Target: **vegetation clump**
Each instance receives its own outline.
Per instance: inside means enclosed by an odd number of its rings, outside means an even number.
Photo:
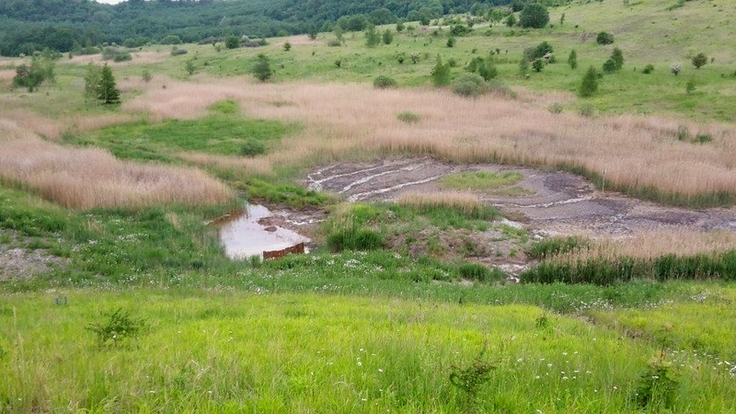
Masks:
[[[483,94],[487,91],[487,86],[483,78],[479,75],[472,73],[466,73],[457,78],[452,84],[453,92],[458,95],[466,97],[477,97]]]
[[[384,89],[397,88],[398,84],[394,79],[386,75],[380,75],[374,79],[373,84],[374,88],[380,89]]]
[[[521,11],[519,19],[519,26],[526,28],[542,28],[546,26],[549,21],[549,13],[546,7],[540,3],[527,3]]]

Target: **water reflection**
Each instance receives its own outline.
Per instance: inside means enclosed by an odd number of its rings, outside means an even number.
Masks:
[[[231,216],[217,221],[220,228],[220,238],[226,250],[226,255],[232,259],[241,259],[253,256],[263,256],[263,251],[269,251],[285,249],[300,243],[307,243],[309,239],[293,231],[277,226],[265,226],[258,223],[260,219],[271,216],[271,212],[266,207],[259,205],[246,204],[244,209],[240,212],[231,214]]]

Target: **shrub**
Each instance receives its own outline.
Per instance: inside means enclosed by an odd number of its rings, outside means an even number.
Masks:
[[[159,42],[163,45],[172,45],[181,44],[182,42],[178,35],[167,35]]]
[[[540,44],[533,48],[528,48],[524,50],[524,54],[528,61],[532,61],[536,59],[540,59],[546,57],[544,56],[550,55],[554,53],[553,47],[546,41],[540,42]]]
[[[695,91],[696,87],[696,82],[693,76],[687,81],[686,86],[686,93],[689,94],[690,94]]]
[[[706,64],[707,64],[708,60],[707,56],[703,53],[701,52],[692,58],[692,64],[698,69]]]
[[[651,64],[647,64],[643,70],[642,72],[645,74],[649,74],[653,72],[654,70],[654,66]]]
[[[488,90],[482,77],[476,74],[470,73],[465,73],[453,82],[453,92],[458,95],[468,97],[478,97]]]
[[[632,398],[640,408],[645,408],[657,412],[661,410],[668,410],[673,406],[678,394],[679,384],[677,377],[677,373],[670,363],[661,358],[655,358],[649,362],[646,370],[640,374],[638,379],[635,384],[634,393]]]
[[[702,144],[712,142],[712,138],[710,135],[706,134],[698,134],[695,139],[694,142]]]
[[[609,74],[613,73],[617,71],[616,63],[613,59],[609,58],[609,59],[605,61],[602,67],[603,72]]]
[[[622,69],[624,63],[624,59],[622,51],[618,48],[614,48],[614,49],[610,58],[610,59],[614,61],[616,70],[618,70]]]
[[[514,14],[510,14],[505,20],[505,23],[507,27],[512,27],[517,24],[517,20]]]
[[[593,95],[597,91],[598,85],[598,80],[597,73],[594,67],[590,66],[586,72],[579,88],[578,92],[579,96],[584,97],[589,97]]]
[[[373,84],[374,88],[381,89],[396,88],[398,85],[396,81],[392,78],[388,76],[384,75],[380,75],[374,79]]]
[[[288,52],[289,51],[290,51],[292,46],[290,42],[285,42],[283,46],[283,50]]]
[[[342,46],[342,41],[339,41],[341,40],[334,38],[336,39],[332,39],[328,40],[327,45],[329,47],[338,47]]]
[[[233,35],[231,35],[226,38],[225,43],[225,47],[229,49],[234,49],[240,47],[240,41],[238,37]]]
[[[421,116],[415,113],[409,111],[405,111],[398,114],[397,117],[401,122],[410,123],[417,123],[421,120]]]
[[[171,51],[171,55],[174,56],[183,55],[188,53],[189,52],[185,49],[180,49],[176,47],[173,47]]]
[[[526,28],[541,28],[547,25],[549,21],[549,13],[544,5],[537,3],[527,3],[521,11],[519,21],[520,26]]]
[[[84,329],[94,332],[97,336],[97,341],[99,346],[115,346],[121,344],[124,340],[136,338],[143,328],[145,324],[145,320],[132,317],[129,312],[118,309],[116,311],[108,313],[103,313],[104,321],[95,323],[89,325]]]
[[[392,31],[390,29],[386,29],[382,34],[382,40],[385,45],[388,45],[392,43],[394,38],[393,35]]]
[[[128,61],[132,60],[132,57],[130,53],[126,51],[121,52],[115,53],[113,60],[116,62]]]
[[[541,59],[535,59],[532,63],[532,67],[535,71],[536,72],[541,72],[545,65],[543,60]]]
[[[584,117],[591,118],[595,116],[595,108],[592,104],[588,103],[585,103],[579,107],[578,112],[579,115]]]
[[[266,146],[261,142],[255,139],[249,139],[242,145],[240,151],[240,155],[247,157],[254,157],[266,153]]]
[[[558,114],[563,112],[563,108],[562,104],[555,102],[557,103],[552,103],[552,104],[547,107],[549,108],[547,108],[550,113]]]
[[[449,49],[450,48],[454,47],[456,42],[455,38],[451,36],[451,37],[448,38],[446,45]]]
[[[151,81],[153,77],[150,71],[146,69],[142,72],[142,80],[147,83]]]
[[[598,33],[596,37],[596,41],[598,44],[605,45],[614,43],[614,35],[604,31],[602,31]]]

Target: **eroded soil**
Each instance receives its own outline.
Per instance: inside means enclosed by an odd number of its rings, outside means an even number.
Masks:
[[[446,175],[463,171],[520,172],[524,178],[515,185],[525,191],[494,194],[477,193],[481,200],[498,207],[513,216],[521,215],[529,228],[553,235],[583,234],[593,237],[606,237],[680,228],[710,230],[736,230],[736,208],[719,208],[703,210],[693,210],[664,206],[631,198],[617,193],[597,191],[586,179],[569,173],[490,164],[476,165],[461,165],[442,162],[428,158],[379,161],[372,163],[342,163],[316,169],[307,176],[306,183],[310,188],[332,192],[346,196],[351,201],[394,200],[402,194],[408,192],[428,192],[444,190],[438,185],[438,179]]]

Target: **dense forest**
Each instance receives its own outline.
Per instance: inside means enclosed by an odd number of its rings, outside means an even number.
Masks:
[[[512,0],[229,0],[172,1],[168,0],[131,0],[115,5],[103,4],[88,0],[0,0],[0,55],[14,56],[48,48],[63,52],[104,43],[126,44],[133,47],[151,42],[156,43],[168,35],[176,35],[184,42],[198,42],[209,39],[219,39],[229,35],[260,37],[313,32],[329,30],[338,20],[358,16],[374,24],[391,23],[398,19],[436,18],[444,14],[468,12],[483,13],[491,7],[511,4]],[[527,0],[513,0],[517,4]]]

